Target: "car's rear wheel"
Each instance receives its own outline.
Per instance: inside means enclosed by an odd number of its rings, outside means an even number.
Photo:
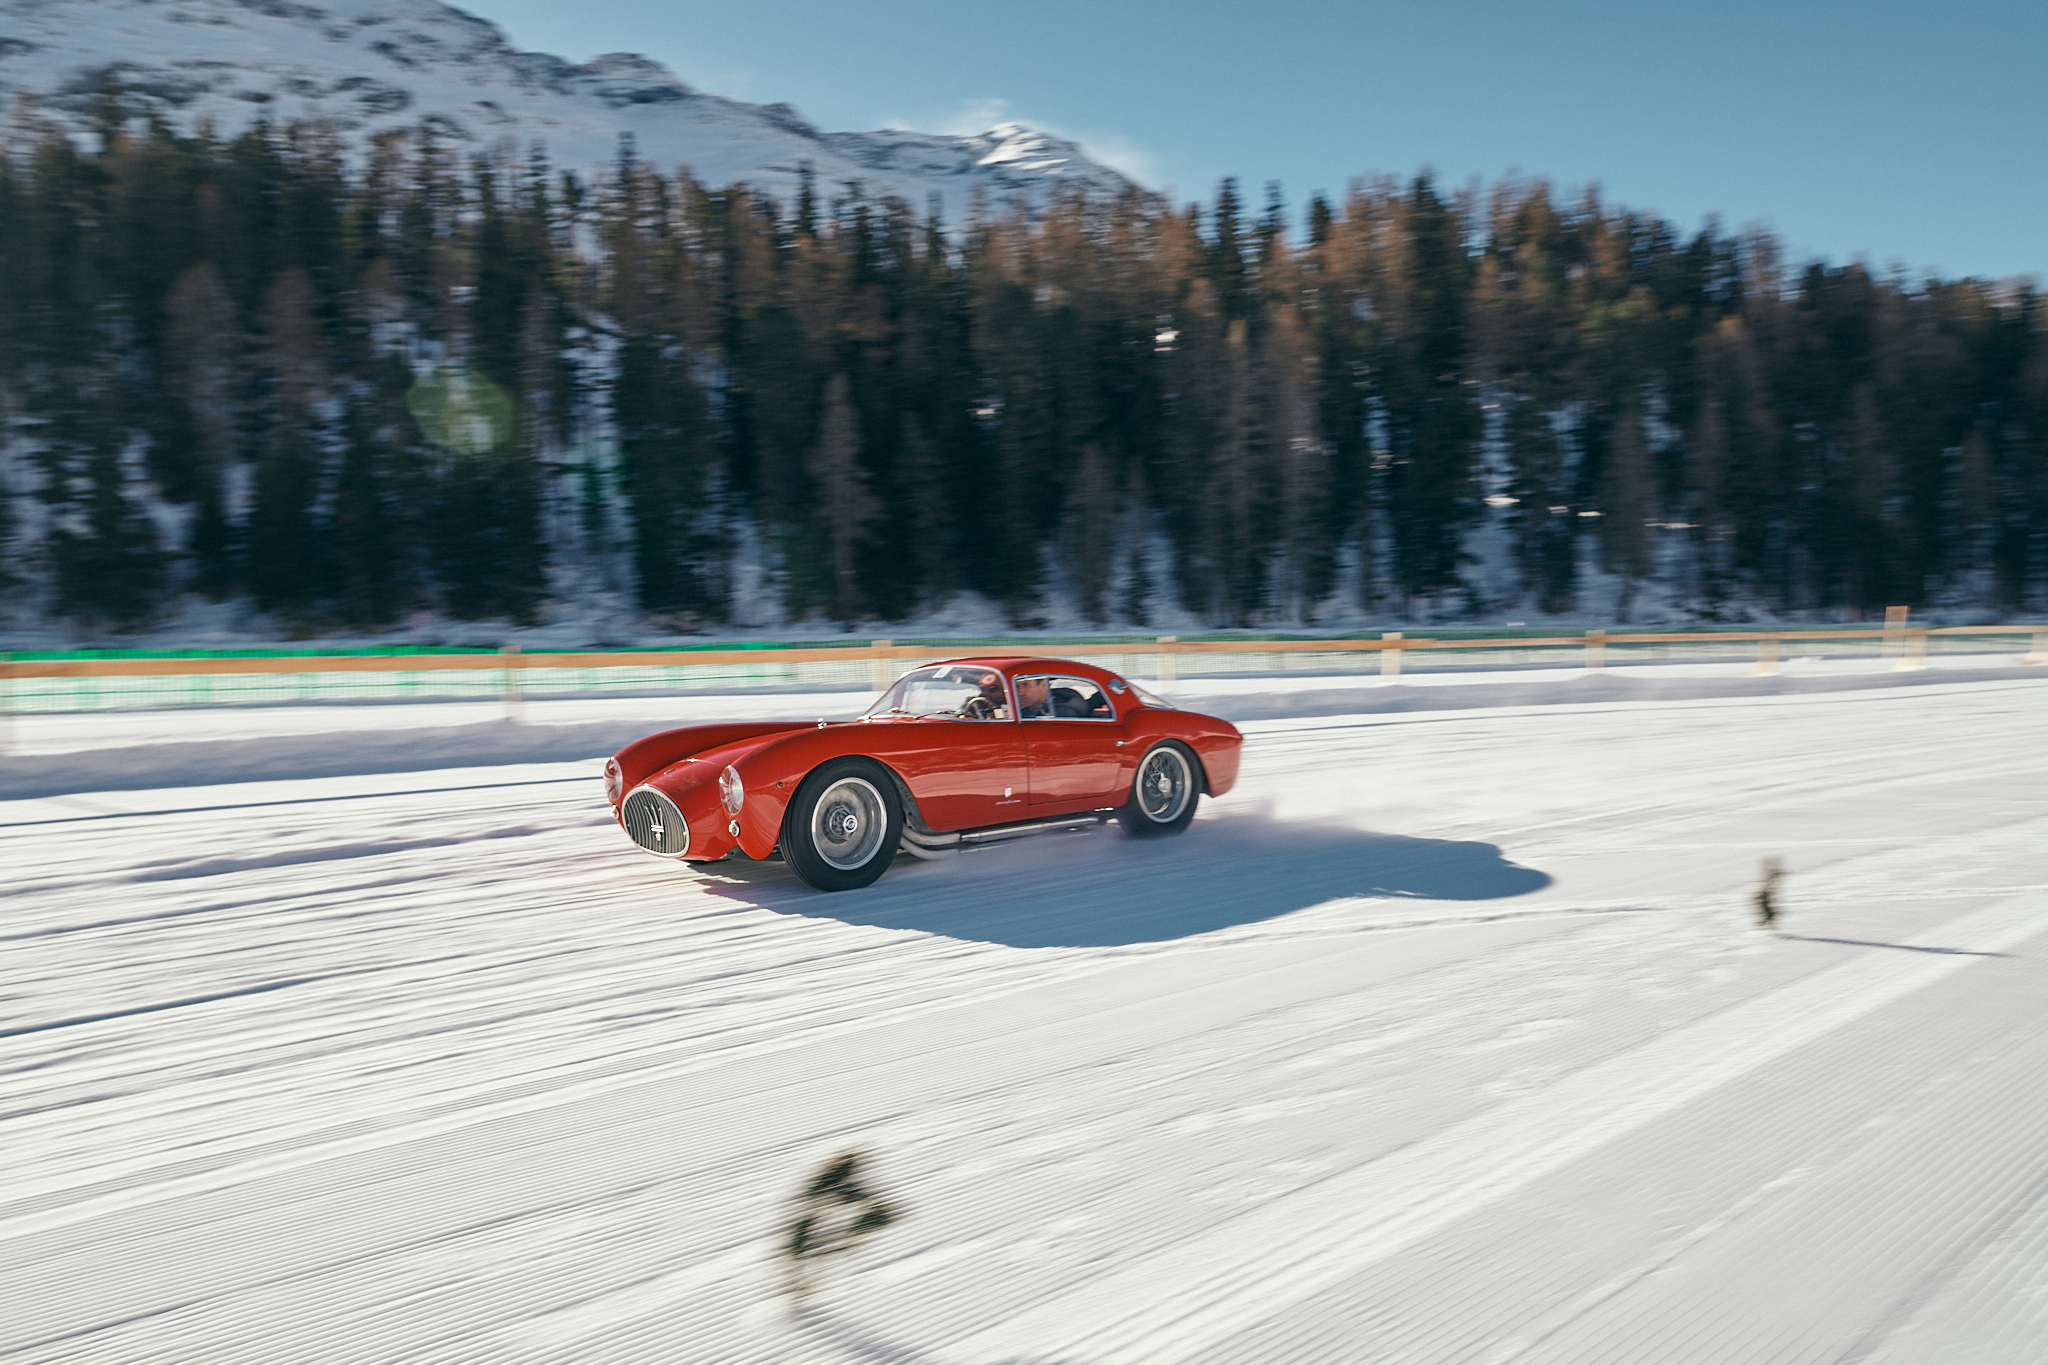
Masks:
[[[841,758],[819,766],[804,780],[787,810],[780,841],[785,860],[803,881],[824,892],[857,889],[876,881],[893,858],[902,836],[903,818],[890,776],[878,763],[862,758]]]
[[[1177,833],[1185,829],[1193,817],[1201,789],[1198,761],[1181,742],[1168,740],[1147,751],[1139,761],[1128,800],[1115,813],[1124,830],[1136,837],[1154,837]]]

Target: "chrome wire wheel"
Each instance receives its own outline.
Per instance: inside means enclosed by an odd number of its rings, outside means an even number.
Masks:
[[[785,812],[778,844],[789,867],[803,882],[821,891],[846,891],[871,885],[892,864],[902,835],[904,813],[897,794],[901,779],[877,761],[858,755],[826,761],[804,778]]]
[[[871,863],[887,833],[890,821],[882,796],[875,786],[862,777],[846,776],[832,783],[819,796],[812,810],[809,828],[811,847],[828,866],[844,872],[856,871]]]
[[[1194,793],[1193,777],[1186,755],[1175,745],[1162,744],[1149,752],[1141,762],[1134,784],[1133,800],[1143,818],[1159,825],[1171,825],[1183,814]]]

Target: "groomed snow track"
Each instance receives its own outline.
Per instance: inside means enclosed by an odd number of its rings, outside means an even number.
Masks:
[[[597,759],[558,760],[560,743],[676,716],[546,712],[493,734],[490,766],[460,768],[424,739],[414,770],[350,774],[316,731],[337,713],[216,719],[223,732],[313,755],[322,777],[165,787],[104,781],[120,732],[28,754],[38,795],[0,803],[0,1362],[907,1362],[930,1365],[1415,1361],[1470,1363],[2000,1362],[2048,1357],[2048,681],[2012,670],[1921,685],[1793,694],[1573,702],[1570,682],[1529,683],[1464,709],[1286,716],[1286,683],[1256,683],[1243,785],[1178,840],[1138,843],[1107,827],[898,865],[870,891],[823,897],[773,863],[686,870],[635,854],[602,808]],[[795,1314],[777,1293],[776,1236],[792,1192],[823,1159],[857,1147],[905,1213]],[[350,711],[357,726],[460,738],[458,707]],[[1765,855],[1787,860],[1782,932],[1752,930],[1746,903]],[[843,697],[724,702],[747,713],[845,709]],[[165,737],[203,734],[206,718],[161,719]]]

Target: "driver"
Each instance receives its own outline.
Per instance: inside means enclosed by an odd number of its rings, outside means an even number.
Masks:
[[[968,700],[961,713],[970,718],[987,719],[1007,719],[1007,700],[1004,693],[1000,675],[993,672],[985,672],[975,679],[979,695]]]

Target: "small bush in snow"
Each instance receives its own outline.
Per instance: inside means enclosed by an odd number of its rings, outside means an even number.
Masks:
[[[816,1286],[818,1275],[828,1261],[854,1249],[870,1236],[900,1219],[898,1207],[882,1198],[863,1183],[862,1168],[866,1154],[852,1150],[826,1162],[799,1193],[783,1246],[791,1296],[800,1303]]]
[[[1779,883],[1785,874],[1780,857],[1770,856],[1762,861],[1762,881],[1751,897],[1758,927],[1767,930],[1774,929],[1782,916],[1782,909],[1779,903]]]

